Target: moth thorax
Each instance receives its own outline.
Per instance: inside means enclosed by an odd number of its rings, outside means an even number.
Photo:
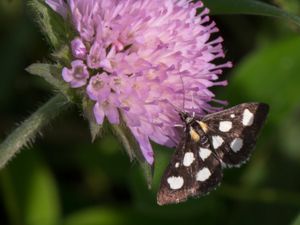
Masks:
[[[184,123],[188,125],[189,124],[194,120],[194,117],[192,117],[186,112],[180,112],[179,114],[181,119]]]

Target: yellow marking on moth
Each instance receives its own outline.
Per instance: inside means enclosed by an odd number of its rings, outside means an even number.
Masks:
[[[197,121],[197,122],[205,133],[207,133],[208,129],[208,128],[207,124],[201,121]]]
[[[200,139],[200,135],[191,127],[189,132],[192,140],[196,142],[198,142]]]

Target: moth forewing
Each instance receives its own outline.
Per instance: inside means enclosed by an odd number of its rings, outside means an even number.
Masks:
[[[157,201],[159,205],[169,204],[182,202],[188,199],[188,197],[202,196],[206,194],[220,182],[222,178],[222,171],[221,164],[218,159],[214,154],[210,145],[210,143],[202,138],[206,134],[196,124],[196,119],[195,121],[186,125],[186,132],[181,142],[173,155],[169,164],[166,169],[162,178],[157,197]],[[194,138],[195,134],[189,131],[192,130],[198,134],[200,138],[200,140]]]
[[[268,105],[261,103],[244,103],[220,112],[208,115],[203,118],[203,122],[207,124],[208,128],[208,132],[207,133],[210,138],[216,152],[222,161],[223,165],[230,167],[235,166],[239,166],[248,160],[255,145],[258,134],[266,119],[269,109]]]

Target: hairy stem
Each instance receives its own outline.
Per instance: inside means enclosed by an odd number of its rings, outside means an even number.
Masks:
[[[57,95],[53,97],[41,107],[27,119],[17,128],[1,143],[0,148],[0,169],[2,169],[8,162],[10,160],[22,149],[22,147],[31,142],[33,142],[36,136],[41,129],[46,125],[60,113],[66,109],[71,103],[68,99],[61,94],[57,94]]]

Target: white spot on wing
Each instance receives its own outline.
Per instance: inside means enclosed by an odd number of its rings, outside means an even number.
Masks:
[[[221,121],[219,124],[219,130],[222,132],[227,132],[231,130],[232,126],[232,122],[230,121]]]
[[[254,118],[254,114],[247,109],[245,109],[243,113],[243,117],[242,122],[244,126],[251,126],[253,124]]]
[[[212,153],[211,150],[206,148],[202,148],[200,147],[199,151],[199,155],[200,157],[203,161],[208,158],[211,154]]]
[[[218,136],[213,136],[212,138],[212,142],[214,149],[216,149],[222,145],[224,141],[222,137]]]
[[[202,168],[204,169],[199,170],[199,171],[196,176],[196,180],[198,181],[202,181],[202,182],[208,179],[211,175],[211,173],[207,167]]]
[[[235,118],[235,114],[231,114],[230,116],[231,118]]]
[[[167,181],[169,184],[171,189],[175,190],[179,189],[183,186],[184,182],[183,178],[179,176],[178,177],[172,176],[173,177],[169,177],[167,180]]]
[[[236,152],[240,151],[240,150],[243,146],[243,140],[240,138],[236,138],[231,142],[230,146],[233,151]]]
[[[178,168],[180,164],[178,161],[175,165],[176,168]]]
[[[194,154],[191,152],[186,152],[184,156],[183,163],[183,165],[187,167],[191,165],[195,159]]]

